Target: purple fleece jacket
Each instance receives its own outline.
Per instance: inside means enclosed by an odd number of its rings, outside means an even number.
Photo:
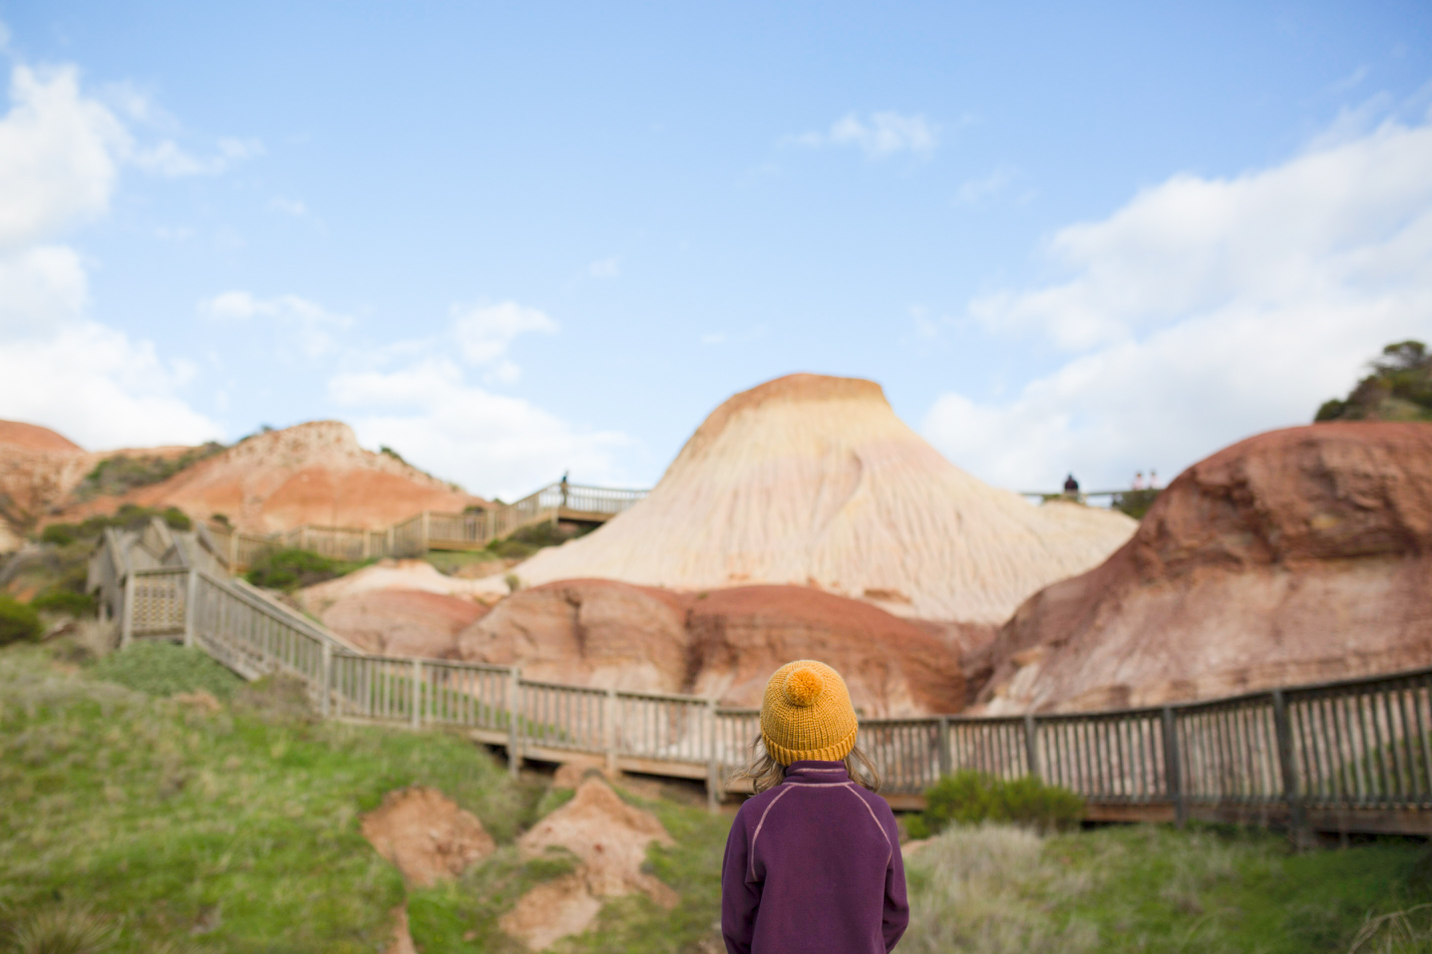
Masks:
[[[908,924],[905,878],[895,819],[886,801],[851,780],[842,762],[798,761],[788,766],[784,782],[746,801],[738,812],[728,838],[722,873],[722,929],[727,951],[736,954],[886,954],[894,948]]]

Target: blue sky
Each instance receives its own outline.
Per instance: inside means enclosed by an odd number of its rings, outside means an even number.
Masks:
[[[0,126],[0,416],[49,425],[91,448],[239,437],[259,427],[333,417],[476,493],[515,495],[571,468],[573,480],[650,485],[706,413],[732,393],[793,370],[855,375],[881,381],[897,413],[959,465],[1003,487],[1052,487],[1072,468],[1087,485],[1119,485],[1150,465],[1167,477],[1221,446],[1263,429],[1306,422],[1322,399],[1344,393],[1382,343],[1432,333],[1432,8],[1415,3],[1020,6],[970,5],[508,5],[71,3],[0,3],[9,91]]]

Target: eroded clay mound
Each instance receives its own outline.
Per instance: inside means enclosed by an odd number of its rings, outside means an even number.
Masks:
[[[520,591],[498,604],[492,612],[458,635],[459,653],[464,660],[504,665],[521,665],[526,679],[636,691],[679,692],[687,677],[685,598],[665,591],[603,580],[571,580]]]
[[[1432,664],[1432,425],[1396,423],[1335,423],[1271,432],[1240,442],[1189,468],[1160,496],[1131,541],[1097,569],[1044,590],[1021,606],[990,647],[980,702],[991,713],[1039,709],[1089,709],[1213,697],[1269,687],[1384,672]]]
[[[298,602],[307,611],[321,617],[341,601],[362,594],[387,590],[419,591],[461,598],[488,605],[506,595],[507,587],[498,580],[485,579],[479,580],[458,578],[445,575],[423,559],[384,559],[375,564],[349,574],[305,588],[297,594]]]
[[[410,884],[423,887],[431,886],[439,880],[456,877],[470,866],[484,859],[495,850],[495,843],[477,818],[435,789],[414,786],[387,793],[381,806],[362,818],[362,833],[382,857],[395,864]]]
[[[671,845],[675,842],[654,815],[627,804],[600,778],[590,777],[581,783],[573,800],[546,817],[518,840],[519,851],[523,858],[541,857],[553,848],[570,852],[579,860],[576,871],[535,887],[520,899],[514,909],[499,920],[503,931],[524,941],[532,950],[545,950],[562,937],[583,932],[592,924],[604,900],[640,891],[667,910],[675,906],[679,898],[671,888],[643,870],[650,844]]]
[[[365,652],[390,656],[404,656],[437,659],[458,658],[457,634],[488,611],[486,607],[469,599],[418,590],[391,589],[361,592],[341,599],[332,605],[321,617],[323,624]]]
[[[827,662],[844,676],[855,704],[872,718],[961,711],[967,701],[957,651],[911,622],[892,615],[872,605],[804,587],[760,586],[713,591],[692,601],[687,624],[690,641],[689,657],[695,663],[695,677],[689,692],[720,699],[724,705],[759,707],[770,673],[793,659],[812,658]]]
[[[694,591],[753,584],[793,584],[869,601],[903,617],[1002,623],[1022,600],[1045,585],[1095,566],[1130,536],[1135,524],[1121,514],[1076,507],[1034,507],[1011,492],[993,489],[952,465],[895,416],[877,383],[813,375],[791,375],[734,396],[710,415],[686,444],[651,495],[592,534],[538,554],[514,570],[525,584],[593,577]]]
[[[125,501],[147,506],[176,506],[199,520],[220,512],[241,530],[263,534],[303,525],[384,528],[425,510],[455,512],[482,501],[389,455],[363,450],[348,425],[335,421],[319,421],[256,435],[155,485],[139,488],[120,497],[103,497],[66,510],[66,519],[76,519],[92,513],[109,513]]]
[[[638,691],[693,693],[719,698],[725,705],[758,705],[765,682],[777,667],[795,658],[819,658],[844,673],[856,705],[873,717],[960,711],[966,698],[957,649],[912,623],[868,604],[805,587],[760,586],[684,594],[604,580],[570,580],[519,591],[458,636],[459,651],[465,660],[522,667],[525,677],[537,680]]]

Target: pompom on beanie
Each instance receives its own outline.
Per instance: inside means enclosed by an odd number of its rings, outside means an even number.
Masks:
[[[761,735],[767,751],[778,762],[785,765],[801,760],[842,761],[854,747],[858,727],[856,715],[845,682],[835,670],[825,664],[811,660],[799,660],[782,666],[771,677],[766,688],[760,714]]]

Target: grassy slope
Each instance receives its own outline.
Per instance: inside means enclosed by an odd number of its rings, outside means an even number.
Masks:
[[[405,896],[399,876],[362,840],[357,820],[389,790],[416,782],[438,787],[481,818],[501,846],[495,856],[454,883],[412,893],[409,907],[413,934],[424,953],[520,950],[497,929],[497,919],[531,885],[571,869],[569,858],[519,862],[512,841],[523,828],[564,799],[532,785],[515,786],[487,754],[450,735],[306,722],[278,697],[243,687],[203,656],[168,647],[148,647],[92,668],[67,666],[39,646],[0,650],[0,907],[18,911],[84,902],[124,921],[120,951],[377,951],[387,944],[391,910]],[[1305,951],[1344,951],[1368,912],[1390,911],[1432,897],[1432,857],[1419,845],[1388,841],[1339,850],[1290,855],[1281,837],[1269,833],[1136,827],[1085,832],[1043,840],[1010,830],[955,830],[910,861],[915,922],[900,951]],[[718,872],[728,821],[681,799],[644,800],[625,796],[659,815],[677,846],[651,850],[650,870],[681,893],[679,907],[666,913],[639,895],[611,902],[591,932],[558,944],[559,953],[690,951],[710,941],[719,906]],[[215,713],[96,678],[99,674],[157,694],[201,686],[234,700]],[[191,927],[215,921],[217,929],[193,936]],[[155,653],[153,665],[138,666],[143,651]]]
[[[153,951],[165,940],[180,940],[183,949],[226,951],[374,951],[382,948],[391,925],[389,911],[403,899],[402,879],[363,841],[356,819],[392,789],[414,783],[434,785],[479,816],[498,841],[510,841],[529,818],[538,793],[513,786],[488,756],[456,738],[430,732],[420,738],[395,730],[265,719],[261,698],[247,709],[228,707],[216,714],[58,670],[40,648],[13,648],[0,653],[0,904],[18,911],[79,900],[126,921],[120,951]],[[189,930],[218,910],[219,927],[190,941]]]

